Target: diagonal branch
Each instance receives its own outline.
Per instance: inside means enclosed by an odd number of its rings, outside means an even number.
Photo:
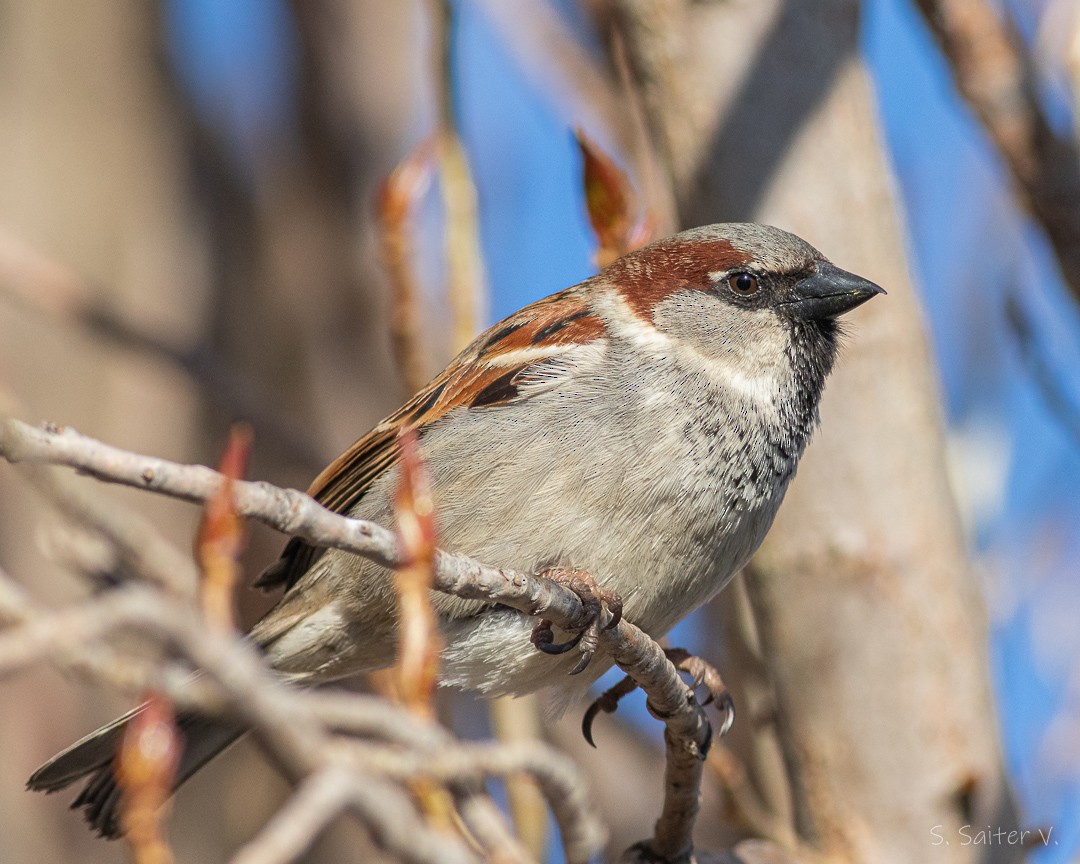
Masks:
[[[646,692],[651,712],[665,723],[667,758],[664,808],[649,847],[654,857],[671,862],[689,855],[704,759],[711,737],[711,727],[693,693],[659,645],[636,626],[624,620],[601,635],[601,647]],[[67,428],[50,425],[37,428],[13,419],[0,419],[0,454],[10,462],[63,464],[103,481],[123,484],[194,502],[202,502],[219,488],[223,476],[205,466],[184,465],[111,447]],[[399,564],[400,554],[393,533],[380,525],[331,512],[298,490],[281,489],[264,482],[235,481],[234,493],[237,512],[316,544],[350,551],[391,569]],[[578,595],[548,579],[482,564],[466,556],[438,550],[435,558],[433,588],[448,594],[499,603],[530,615],[542,616],[565,630],[578,631],[589,622]],[[263,728],[270,722],[279,749],[278,755],[294,777],[308,775],[313,768],[309,718],[289,718],[286,712],[274,711],[275,720],[267,721],[257,694],[248,694],[239,706],[245,720]],[[216,669],[220,684],[233,693],[244,687],[243,674],[267,676],[266,670],[251,670],[256,655],[250,651],[248,661]],[[184,642],[182,648],[200,669],[215,659],[206,653],[211,642],[226,635],[203,633],[204,642]],[[158,627],[168,632],[173,619],[154,621],[142,616],[132,627]],[[182,628],[169,634],[178,639],[189,635]],[[537,779],[550,792],[552,780]]]
[[[1080,303],[1080,153],[1074,138],[1056,136],[1040,106],[1027,61],[998,11],[983,0],[917,0],[917,4],[949,63],[959,92],[967,101],[1002,156],[1021,203],[1045,231],[1055,251],[1065,279],[1075,299]]]
[[[317,469],[322,460],[308,431],[295,418],[284,415],[268,390],[257,381],[241,374],[216,351],[204,344],[186,344],[128,320],[104,300],[100,292],[78,274],[31,247],[9,232],[0,228],[0,298],[24,310],[70,324],[124,349],[170,365],[182,371],[198,386],[203,397],[229,415],[247,418],[264,438],[272,440],[301,462]]]

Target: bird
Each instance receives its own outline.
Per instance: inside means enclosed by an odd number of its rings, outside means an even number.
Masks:
[[[387,525],[392,522],[401,433],[415,431],[427,467],[441,547],[496,566],[537,574],[588,574],[570,585],[581,592],[593,585],[612,610],[656,639],[721,589],[761,545],[819,419],[819,402],[842,338],[838,317],[885,291],[874,283],[837,267],[806,241],[781,229],[752,222],[697,227],[660,240],[615,260],[593,277],[525,307],[482,333],[421,391],[341,454],[313,481],[308,494],[330,510]],[[396,602],[391,572],[361,557],[292,538],[256,585],[285,592],[248,634],[270,667],[290,682],[310,686],[389,666],[396,646]],[[514,609],[432,592],[444,639],[439,683],[494,696],[548,690],[557,704],[570,704],[613,663],[599,651],[582,675],[568,676],[583,660],[535,638],[533,619]],[[70,746],[31,775],[29,789],[52,792],[88,777],[73,805],[103,837],[120,834],[114,753],[134,710]],[[181,713],[177,721],[186,743],[175,780],[178,786],[245,731],[236,721]]]

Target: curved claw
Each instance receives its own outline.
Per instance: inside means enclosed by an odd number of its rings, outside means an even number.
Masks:
[[[592,726],[595,719],[602,709],[599,698],[592,702],[587,709],[582,719],[581,729],[583,736],[589,745],[595,749],[597,748],[592,735]]]
[[[579,646],[581,657],[577,665],[569,674],[578,675],[588,667],[599,646],[602,629],[610,629],[618,625],[622,618],[622,601],[615,592],[600,588],[589,574],[582,571],[559,568],[552,568],[540,574],[557,584],[570,589],[579,597],[588,623],[574,639],[561,645],[555,645],[551,621],[544,619],[537,624],[531,635],[531,641],[537,649],[550,655],[559,655]],[[610,616],[609,622],[602,626],[605,605]]]
[[[571,676],[577,675],[586,669],[590,663],[595,651],[583,649],[581,653],[581,658],[578,664],[569,674]],[[580,634],[569,647],[572,647],[581,641],[582,636]],[[564,646],[558,646],[565,649]]]
[[[604,596],[604,601],[611,614],[611,619],[603,629],[610,630],[618,626],[623,617],[623,603],[621,598],[617,593],[608,591]]]
[[[594,700],[590,705],[583,716],[581,729],[584,738],[592,747],[596,747],[592,735],[592,726],[596,717],[601,711],[610,714],[616,711],[622,698],[635,690],[638,685],[628,674]]]
[[[579,638],[582,657],[578,664],[569,674],[576,675],[583,671],[589,664],[599,645],[600,633],[599,618],[595,618],[580,634]]]
[[[534,628],[531,638],[533,645],[539,650],[550,655],[559,655],[567,652],[578,646],[584,634],[580,633],[566,643],[558,644],[553,643],[554,636],[551,627],[551,622],[543,620]]]
[[[735,720],[735,704],[734,700],[729,692],[725,690],[719,697],[717,707],[725,713],[724,720],[719,730],[717,737],[723,737],[729,732],[733,725]]]
[[[703,742],[698,749],[698,759],[703,762],[707,757],[710,749],[714,740],[714,733],[712,724],[706,717],[705,721],[706,727],[706,732]]]

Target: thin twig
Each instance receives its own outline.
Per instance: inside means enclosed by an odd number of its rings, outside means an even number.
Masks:
[[[1080,444],[1080,409],[1067,394],[1063,384],[1067,374],[1063,371],[1054,369],[1045,352],[1040,349],[1033,325],[1022,305],[1014,296],[1008,295],[1005,301],[1005,315],[1009,330],[1015,338],[1020,355],[1040,393],[1047,408],[1063,430],[1073,439],[1074,443]]]
[[[306,778],[298,787],[277,816],[271,819],[260,833],[239,850],[231,860],[231,864],[285,864],[296,859],[307,850],[324,828],[340,815],[349,803],[353,779],[350,773],[336,767],[329,767]]]
[[[10,462],[33,462],[67,465],[104,482],[117,483],[200,504],[216,490],[223,479],[219,473],[205,466],[179,464],[168,460],[131,453],[84,436],[69,427],[50,425],[37,428],[13,419],[0,420],[0,454]],[[237,481],[234,488],[237,510],[242,516],[257,519],[281,532],[301,537],[315,545],[333,547],[357,554],[390,569],[400,566],[401,558],[393,532],[373,522],[345,517],[322,507],[309,496],[296,490],[279,488],[265,482]],[[531,615],[541,615],[567,630],[582,630],[589,621],[578,597],[573,592],[545,579],[482,564],[466,556],[439,550],[436,556],[434,589],[465,598],[487,600],[507,605]]]
[[[469,344],[477,332],[484,295],[484,274],[479,238],[476,192],[464,147],[458,134],[453,102],[453,77],[452,73],[454,12],[452,4],[446,0],[430,0],[434,37],[434,70],[438,111],[437,153],[443,202],[447,289],[453,321],[451,353],[456,354]]]
[[[698,810],[704,760],[711,742],[711,727],[691,688],[684,683],[663,649],[640,630],[624,621],[615,629],[604,632],[600,643],[623,670],[634,679],[647,694],[647,703],[653,715],[665,722],[665,792],[662,813],[655,826],[653,839],[647,843],[650,852],[660,860],[670,862],[687,860],[692,850],[692,833]]]
[[[421,389],[430,376],[428,357],[423,338],[419,283],[415,267],[416,255],[412,238],[413,210],[430,184],[434,169],[435,141],[429,136],[413,149],[393,170],[382,185],[379,196],[377,225],[379,232],[381,256],[391,289],[390,339],[396,362],[403,378],[408,396]]]
[[[710,751],[706,764],[712,775],[717,781],[723,794],[727,813],[731,819],[753,836],[770,840],[783,848],[795,850],[810,859],[811,852],[801,844],[790,822],[769,810],[748,781],[745,766],[732,752],[719,745]]]
[[[342,761],[344,744],[332,740],[323,724],[304,704],[307,693],[285,686],[268,671],[253,647],[234,634],[210,628],[194,608],[143,585],[126,585],[74,608],[34,615],[23,624],[0,631],[0,669],[21,666],[46,656],[56,661],[68,656],[67,652],[43,650],[76,643],[86,646],[113,635],[133,633],[182,653],[219,692],[213,700],[199,707],[207,712],[227,706],[228,712],[250,726],[294,783]],[[353,760],[346,760],[355,776],[348,808],[357,813],[381,847],[405,860],[430,864],[443,861],[468,862],[474,860],[454,838],[437,836],[426,827],[404,793]],[[180,705],[190,705],[193,691],[178,677],[157,675],[152,667],[149,680],[138,682],[140,690],[152,684]],[[11,578],[0,573],[0,586]]]
[[[84,487],[55,468],[27,464],[20,467],[24,476],[67,519],[108,541],[117,555],[118,560],[131,572],[140,574],[178,596],[193,596],[198,580],[197,571],[192,560],[162,536],[152,524],[128,508],[89,493]]]
[[[436,716],[433,701],[438,676],[443,640],[437,614],[431,602],[432,572],[436,547],[435,515],[428,476],[419,451],[418,439],[413,431],[401,437],[401,475],[394,505],[394,511],[403,562],[395,572],[394,584],[398,600],[399,617],[397,658],[394,668],[397,695],[412,713],[430,717]]]
[[[353,773],[336,766],[327,766],[304,780],[279,814],[269,822],[262,832],[240,850],[232,860],[232,864],[285,864],[299,857],[336,817],[349,810],[356,810],[368,816],[385,811],[388,795],[396,808],[404,812],[409,809],[408,802],[398,790],[383,783],[360,779]],[[443,861],[472,862],[476,860],[461,846],[442,842],[443,838],[428,831],[415,838],[404,835],[393,823],[364,819],[365,824],[379,825],[378,844],[384,848],[391,849],[404,861],[426,864]]]
[[[0,229],[0,296],[26,310],[66,322],[123,348],[168,364],[181,370],[195,383],[208,401],[233,417],[250,421],[263,439],[275,442],[302,463],[317,469],[323,461],[307,428],[295,418],[286,417],[268,389],[252,379],[239,375],[230,363],[204,344],[187,345],[146,329],[121,315],[103,299],[105,294],[75,272],[34,249],[9,232]]]
[[[476,794],[474,787],[467,786],[456,791],[455,803],[465,827],[483,852],[486,860],[492,864],[532,864],[533,858],[509,829],[497,806],[485,795]]]

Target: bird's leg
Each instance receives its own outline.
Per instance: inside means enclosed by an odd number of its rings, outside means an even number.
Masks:
[[[532,631],[531,641],[539,650],[549,654],[561,654],[577,647],[582,655],[580,662],[570,674],[578,674],[587,667],[598,646],[601,629],[610,629],[618,624],[622,616],[622,601],[617,593],[598,586],[592,576],[581,570],[554,568],[544,571],[540,575],[573,591],[580,599],[590,622],[579,634],[567,643],[555,644],[551,621],[543,618]],[[603,624],[605,607],[611,618]]]
[[[701,704],[708,705],[715,702],[718,709],[724,712],[724,720],[718,732],[719,737],[724,736],[732,727],[735,717],[735,707],[733,699],[716,668],[710,663],[682,648],[664,648],[667,657],[679,671],[690,675],[691,685],[694,689],[704,686],[707,695]],[[647,703],[650,713],[662,719],[656,711]]]
[[[665,655],[679,671],[689,675],[694,690],[704,685],[707,695],[701,705],[707,705],[715,701],[725,715],[724,721],[719,731],[721,737],[729,731],[734,721],[735,711],[733,700],[716,669],[706,661],[682,648],[664,648]],[[614,713],[623,697],[638,687],[630,676],[626,676],[591,703],[582,720],[582,733],[588,743],[595,747],[592,735],[592,725],[599,712]],[[647,707],[652,715],[662,720],[667,719],[647,702]]]

